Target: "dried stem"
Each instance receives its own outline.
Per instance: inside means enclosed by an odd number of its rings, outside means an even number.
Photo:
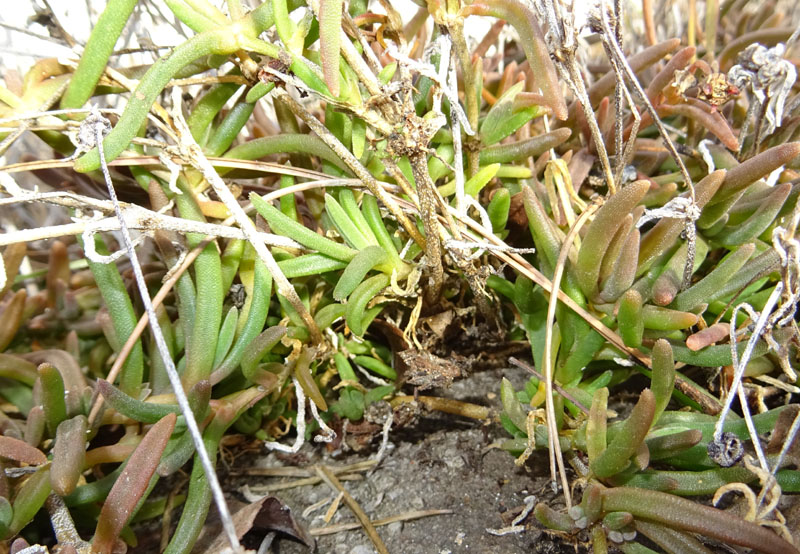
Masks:
[[[578,232],[595,211],[599,208],[599,204],[591,204],[578,218],[567,234],[562,244],[558,260],[555,267],[545,326],[546,332],[542,362],[544,369],[546,392],[546,406],[548,433],[551,479],[554,485],[556,481],[556,464],[561,480],[561,484],[565,498],[567,508],[571,507],[571,497],[562,454],[558,440],[558,430],[553,399],[553,365],[551,357],[553,331],[558,294],[553,294],[552,290],[559,291],[566,261],[574,239]]]
[[[428,302],[432,304],[438,301],[444,280],[444,271],[442,263],[442,255],[441,240],[439,236],[439,224],[436,217],[437,211],[437,206],[435,186],[431,179],[427,169],[427,156],[423,153],[417,152],[409,156],[419,196],[421,216],[425,230],[426,240],[425,258],[431,274],[430,287],[425,290],[425,295]]]
[[[377,551],[381,554],[388,554],[389,552],[382,540],[375,529],[373,523],[354,498],[349,494],[335,475],[323,465],[319,465],[315,467],[318,475],[333,489],[343,494],[345,502],[358,519],[367,535],[373,543]]]

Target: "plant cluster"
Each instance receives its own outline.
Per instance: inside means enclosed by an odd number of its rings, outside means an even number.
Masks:
[[[4,153],[24,133],[33,132],[62,157],[4,166],[1,207],[46,204],[68,210],[72,223],[6,232],[0,278],[0,536],[19,550],[33,542],[55,544],[39,511],[47,511],[60,552],[113,552],[137,541],[131,525],[184,506],[165,552],[191,552],[213,500],[229,521],[214,467],[225,438],[234,432],[290,453],[312,438],[339,449],[343,426],[367,421],[368,433],[349,442],[361,447],[380,432],[372,408],[386,400],[393,409],[384,429],[419,405],[485,421],[493,416],[487,408],[418,392],[447,385],[461,374],[452,344],[529,342],[535,374],[521,392],[503,380],[499,418],[512,437],[503,444],[522,464],[535,449],[548,449],[566,499],[567,513],[539,503],[534,516],[549,529],[590,539],[595,551],[649,552],[642,535],[667,552],[707,552],[697,535],[770,553],[797,552],[777,505],[782,493],[800,492],[799,412],[789,398],[797,392],[798,209],[800,96],[790,53],[798,34],[779,17],[742,10],[743,0],[705,3],[703,44],[696,41],[697,14],[690,14],[688,37],[657,42],[651,2],[642,2],[647,47],[628,47],[619,2],[591,13],[587,24],[604,62],[591,72],[577,62],[584,44],[566,7],[546,0],[417,1],[418,13],[405,20],[390,1],[356,0],[226,2],[227,14],[207,0],[164,0],[171,13],[190,31],[187,40],[145,67],[119,67],[114,47],[135,10],[147,10],[150,2],[109,0],[78,60],[41,59],[17,87],[0,88]],[[684,498],[730,491],[754,500],[745,517]],[[608,424],[610,387],[636,392],[638,400],[628,418]],[[157,483],[192,463],[185,496],[153,497]],[[490,17],[493,26],[477,45],[465,34],[465,21]],[[25,190],[14,179],[21,171],[35,171],[53,190]],[[573,506],[570,493],[581,487],[582,501]],[[231,546],[239,547],[235,529],[227,526]],[[766,450],[759,437],[773,432]]]

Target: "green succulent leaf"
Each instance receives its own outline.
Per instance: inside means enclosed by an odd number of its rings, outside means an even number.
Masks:
[[[365,221],[360,225],[361,222],[353,219],[353,213],[357,213],[361,215],[359,210],[355,210],[351,209],[349,214],[330,194],[325,194],[325,201],[326,211],[331,220],[339,233],[352,248],[359,251],[363,250],[370,246],[375,244],[375,240]]]
[[[624,421],[623,428],[611,441],[603,452],[590,465],[591,472],[600,479],[608,478],[624,470],[630,464],[630,460],[641,446],[652,424],[655,408],[655,397],[649,389],[644,389],[629,418]]]
[[[363,317],[368,303],[382,290],[389,284],[389,275],[381,274],[369,278],[357,286],[350,296],[346,305],[345,318],[347,325],[355,336],[362,336],[365,330],[363,323]]]
[[[755,244],[748,243],[731,252],[721,260],[717,267],[688,289],[677,295],[670,307],[680,311],[688,311],[698,307],[701,303],[706,303],[713,299],[730,279],[745,265],[755,251]]]
[[[496,144],[481,150],[479,158],[481,164],[523,162],[529,158],[541,155],[548,150],[564,143],[571,135],[571,131],[566,128],[561,128],[527,139],[505,144]]]
[[[625,218],[643,198],[650,186],[648,181],[637,181],[619,190],[615,194],[606,200],[602,207],[598,210],[587,230],[579,251],[575,271],[578,283],[582,291],[589,297],[593,297],[597,290],[602,259],[620,225],[624,222]]]
[[[301,224],[287,217],[276,208],[256,194],[252,192],[250,199],[256,209],[267,221],[274,232],[289,237],[310,249],[340,261],[347,262],[351,261],[357,252],[349,247],[326,238],[312,231]]]
[[[509,88],[494,104],[483,121],[480,130],[482,143],[487,146],[497,143],[515,132],[528,122],[542,113],[541,109],[537,106],[531,106],[519,108],[515,106],[514,101],[517,95],[523,91],[524,83],[520,82]]]
[[[42,466],[27,478],[19,488],[12,504],[13,514],[7,529],[5,538],[13,536],[20,532],[34,517],[44,504],[51,491],[49,473],[51,469],[47,466]]]
[[[527,431],[527,425],[526,423],[527,417],[520,404],[512,384],[504,377],[501,382],[501,401],[505,414],[517,428],[520,431],[524,433]]]
[[[655,404],[653,422],[656,423],[668,404],[672,393],[676,376],[673,353],[672,348],[668,341],[661,339],[655,343],[652,353],[652,368],[651,387],[655,400]]]
[[[505,238],[506,232],[504,231],[508,220],[511,203],[511,195],[508,190],[504,188],[500,188],[494,194],[487,208],[487,212],[492,226],[492,230],[502,238]]]
[[[348,297],[362,281],[369,271],[382,264],[388,263],[389,259],[387,255],[380,246],[369,246],[359,252],[347,266],[339,279],[333,292],[334,299],[341,301]]]
[[[644,328],[644,322],[642,314],[643,308],[643,303],[641,295],[634,289],[629,289],[620,299],[617,317],[618,327],[618,331],[625,345],[634,348],[641,346]]]

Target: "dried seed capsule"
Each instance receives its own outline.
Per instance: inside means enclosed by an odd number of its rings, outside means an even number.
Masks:
[[[722,467],[730,467],[737,463],[743,457],[744,449],[742,441],[735,434],[725,431],[719,439],[715,439],[709,442],[707,449],[709,458]]]

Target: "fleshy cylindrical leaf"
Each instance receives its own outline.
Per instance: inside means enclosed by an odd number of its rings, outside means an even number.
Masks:
[[[642,298],[638,291],[634,289],[630,289],[619,299],[619,307],[617,315],[618,329],[619,334],[626,346],[637,348],[641,346],[644,328],[644,323],[642,315]]]
[[[537,76],[537,83],[546,97],[550,99],[550,105],[556,118],[563,120],[567,118],[567,109],[563,94],[560,87],[556,70],[552,61],[540,27],[533,12],[524,4],[516,0],[480,0],[462,10],[462,14],[490,15],[507,21],[514,27],[521,37],[521,43],[531,68]]]
[[[116,539],[128,521],[141,497],[146,491],[173,430],[177,419],[176,414],[168,414],[149,430],[130,457],[125,467],[106,498],[98,518],[95,535],[92,542],[92,551],[101,554],[110,554]]]
[[[643,235],[641,242],[637,275],[641,275],[665,252],[673,248],[676,241],[684,229],[685,221],[678,218],[664,218]],[[702,209],[717,191],[725,178],[726,170],[717,170],[695,184],[695,198],[697,206]]]
[[[675,370],[673,353],[670,343],[663,339],[659,339],[655,344],[652,353],[652,368],[651,387],[655,400],[655,409],[653,418],[653,422],[657,423],[658,419],[665,409],[670,400],[674,385],[676,374]]]
[[[641,180],[628,185],[609,198],[597,212],[587,230],[578,254],[578,258],[575,268],[575,273],[580,287],[587,296],[594,296],[598,286],[598,280],[602,260],[619,226],[624,222],[626,217],[643,198],[649,187],[649,181]]]
[[[19,489],[13,502],[13,514],[11,522],[8,527],[8,534],[13,536],[23,529],[33,518],[44,504],[50,492],[49,467],[42,467],[28,477]]]
[[[65,388],[63,379],[59,370],[49,363],[43,363],[37,369],[39,376],[39,380],[41,387],[41,396],[48,429],[51,435],[54,436],[57,428],[60,423],[66,419],[67,415],[65,400]]]
[[[608,512],[615,511],[629,512],[635,517],[664,524],[670,527],[704,535],[726,543],[752,548],[760,552],[795,554],[799,551],[774,532],[757,524],[737,517],[726,511],[712,508],[671,494],[629,487],[616,487],[603,490],[603,509]]]
[[[630,459],[639,449],[652,424],[655,407],[655,399],[653,393],[648,389],[644,389],[641,394],[629,417],[603,453],[589,466],[594,475],[601,479],[610,477],[625,469],[629,464]]]
[[[755,250],[755,245],[751,242],[740,247],[726,256],[716,267],[698,282],[677,296],[670,307],[682,311],[687,311],[711,300],[714,296],[745,264]]]
[[[61,496],[66,496],[74,490],[79,480],[84,465],[88,423],[86,418],[82,414],[61,423],[57,429],[50,474],[51,486],[54,492]]]
[[[732,197],[754,182],[765,177],[773,171],[792,160],[800,154],[800,141],[773,147],[751,158],[737,166],[729,170],[719,190],[709,204],[714,205]]]
[[[604,387],[595,391],[586,428],[586,433],[587,453],[589,457],[590,463],[599,458],[604,451],[606,447],[607,415],[606,411],[609,393],[608,388]]]
[[[325,82],[334,97],[339,96],[340,89],[339,82],[339,60],[340,40],[342,25],[342,0],[320,0],[319,15],[320,55]]]

